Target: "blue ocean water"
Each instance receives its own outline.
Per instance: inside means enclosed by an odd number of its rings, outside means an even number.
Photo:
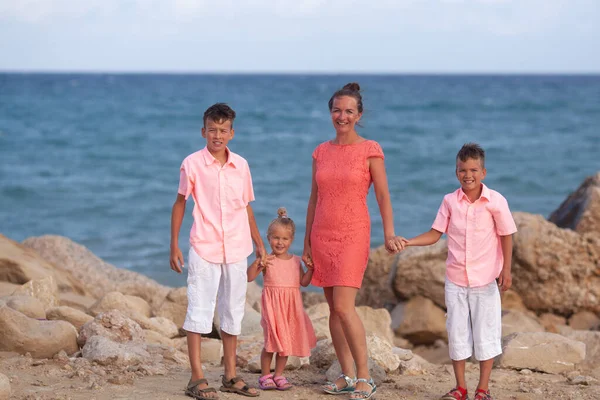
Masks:
[[[332,92],[351,80],[362,84],[365,109],[360,134],[378,141],[384,149],[397,233],[408,236],[428,230],[444,194],[458,187],[454,172],[455,154],[463,143],[476,140],[487,150],[487,185],[506,195],[512,210],[549,215],[582,180],[600,170],[600,76],[513,76],[189,75],[85,74],[0,74],[0,233],[19,241],[31,236],[54,234],[67,236],[114,265],[144,273],[162,283],[174,286],[185,285],[185,276],[173,273],[169,267],[170,211],[177,192],[179,166],[184,157],[205,145],[200,134],[203,110],[217,101],[227,102],[238,112],[231,148],[250,161],[257,201],[252,204],[262,233],[280,206],[285,206],[299,228],[293,250],[299,254],[302,250],[305,212],[310,188],[311,154],[316,145],[335,136],[326,106]],[[373,193],[368,199],[372,217],[372,248],[382,243],[382,225]],[[187,254],[192,205],[188,206],[181,234],[181,249]]]

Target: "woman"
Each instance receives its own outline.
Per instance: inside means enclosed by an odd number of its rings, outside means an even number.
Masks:
[[[403,243],[394,236],[393,215],[384,163],[384,155],[378,143],[359,136],[355,129],[364,111],[358,83],[350,83],[334,93],[329,102],[329,109],[336,136],[333,140],[320,144],[313,153],[312,189],[308,206],[303,260],[307,265],[314,266],[312,285],[323,287],[330,311],[329,325],[333,344],[343,373],[336,381],[323,386],[324,391],[332,394],[351,393],[351,399],[369,399],[376,391],[376,386],[370,377],[367,362],[367,347],[364,327],[355,309],[355,301],[367,265],[370,248],[370,221],[366,198],[372,181],[383,222],[386,249],[392,253],[403,249]],[[354,378],[355,365],[358,379]]]

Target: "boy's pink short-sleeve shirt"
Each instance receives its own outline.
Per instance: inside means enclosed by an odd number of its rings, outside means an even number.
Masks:
[[[500,237],[513,234],[517,231],[515,223],[505,198],[499,193],[482,184],[482,192],[479,199],[472,203],[460,188],[454,192],[445,196],[432,226],[435,230],[447,234],[448,242],[448,255],[446,265],[446,275],[449,280],[457,285],[465,287],[477,287],[486,285],[494,281],[499,275],[503,267],[503,256]]]
[[[254,201],[254,195],[250,171],[247,161],[242,157],[228,150],[229,155],[226,163],[222,166],[210,153],[206,147],[186,157],[181,166],[178,193],[185,196],[186,201],[190,195],[194,198],[193,223],[190,234],[190,243],[200,257],[212,263],[233,263],[248,257],[253,251],[248,215],[246,208],[250,201]]]

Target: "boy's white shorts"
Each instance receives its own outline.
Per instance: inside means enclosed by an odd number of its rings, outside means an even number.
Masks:
[[[206,334],[212,331],[215,306],[216,304],[219,317],[221,330],[231,335],[241,335],[241,323],[244,315],[247,284],[247,258],[234,263],[224,264],[213,264],[203,259],[191,248],[189,252],[187,286],[188,307],[183,329],[192,332]]]
[[[475,358],[479,361],[491,359],[502,353],[501,340],[501,301],[498,286],[495,281],[485,286],[472,288],[459,286],[446,279],[445,286],[445,299],[447,310],[446,324],[449,343],[449,355],[452,360],[463,360],[471,357],[474,348]]]

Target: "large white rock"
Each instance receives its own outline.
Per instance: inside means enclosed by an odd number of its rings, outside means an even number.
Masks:
[[[139,324],[126,316],[118,310],[113,310],[108,312],[97,315],[95,319],[84,324],[79,333],[77,340],[80,345],[84,346],[89,338],[93,336],[102,336],[116,342],[122,343],[131,341],[140,342],[144,342],[144,334],[142,329]]]
[[[50,358],[62,350],[68,354],[72,354],[78,351],[77,340],[77,331],[70,323],[63,321],[53,321],[37,320],[29,317],[3,304],[0,304],[0,347],[0,351],[12,351],[22,354],[29,353],[35,358]]]
[[[96,335],[89,338],[82,350],[82,356],[91,362],[95,362],[105,366],[111,365],[116,366],[129,366],[143,364],[152,362],[151,355],[147,352],[146,344],[133,342],[117,343],[105,337]]]
[[[366,339],[367,344],[368,356],[372,359],[387,372],[395,371],[398,367],[400,363],[400,357],[394,353],[392,345],[376,335],[368,335]]]
[[[544,332],[545,328],[532,316],[523,312],[515,310],[511,310],[503,313],[502,318],[502,336],[507,336],[513,333],[520,332]]]
[[[556,334],[545,332],[527,332],[525,333],[515,333],[503,338],[503,353],[497,360],[498,365],[503,368],[520,369],[527,369],[554,374],[558,374],[575,370],[575,366],[580,363],[585,359],[586,347],[584,343]]]

